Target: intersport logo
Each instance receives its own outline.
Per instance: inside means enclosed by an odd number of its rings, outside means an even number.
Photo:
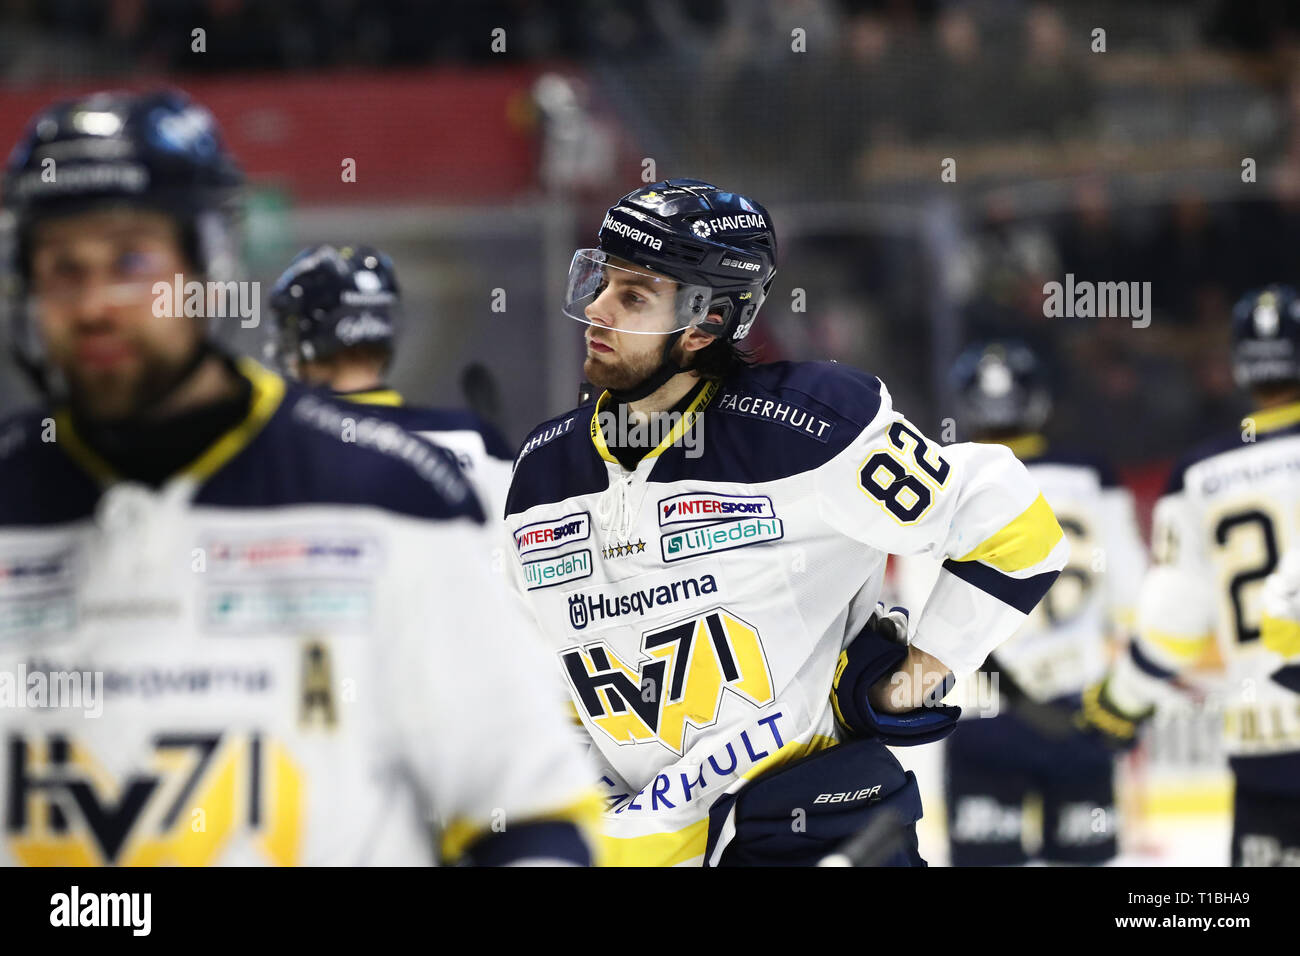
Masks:
[[[659,500],[659,526],[722,520],[743,516],[771,518],[775,516],[771,499],[767,496],[729,496],[716,494],[686,493]]]
[[[579,512],[551,520],[533,523],[524,526],[514,533],[514,538],[519,555],[524,555],[535,551],[548,550],[557,546],[587,539],[590,534],[590,517],[588,512]]]

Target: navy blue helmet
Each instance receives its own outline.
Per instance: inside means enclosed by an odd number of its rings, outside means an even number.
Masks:
[[[239,254],[235,224],[243,174],[225,147],[212,113],[177,90],[145,93],[103,92],[58,103],[33,118],[6,162],[1,188],[4,208],[11,218],[1,269],[14,322],[14,344],[21,366],[39,376],[40,348],[25,312],[30,230],[40,219],[78,213],[104,204],[152,207],[174,216],[180,224],[187,257],[205,278],[226,282],[237,273]]]
[[[1045,424],[1051,409],[1051,398],[1044,369],[1035,354],[1023,343],[1016,341],[992,341],[971,346],[958,357],[951,372],[951,384],[958,400],[963,424],[975,432],[1002,431],[1038,431]]]
[[[1232,319],[1232,354],[1234,375],[1239,387],[1246,388],[1276,382],[1300,382],[1300,301],[1294,288],[1282,285],[1273,285],[1244,295],[1235,306]]]
[[[777,244],[769,213],[755,201],[696,179],[672,179],[641,187],[627,194],[608,210],[598,231],[598,250],[578,250],[571,267],[565,313],[585,322],[585,306],[599,294],[600,273],[606,257],[614,257],[667,276],[680,284],[676,332],[692,327],[735,341],[747,335],[769,289],[776,269]]]
[[[203,217],[218,214],[229,220],[244,176],[225,148],[213,115],[179,91],[166,91],[142,94],[106,92],[56,104],[34,117],[8,159],[3,178],[3,205],[15,218],[20,252],[19,265],[25,265],[23,245],[29,225],[41,218],[77,212],[102,203],[127,203],[157,208],[181,218],[195,265],[209,275],[233,271],[212,257],[233,252],[232,243],[218,244],[207,233],[221,223],[205,224]]]
[[[345,348],[362,345],[378,346],[391,352],[397,331],[400,290],[392,262],[386,254],[370,246],[336,246],[325,244],[302,249],[276,282],[270,297],[270,307],[279,335],[281,362],[293,357],[302,360],[324,359]]]

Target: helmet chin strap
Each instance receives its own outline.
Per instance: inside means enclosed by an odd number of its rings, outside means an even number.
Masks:
[[[625,390],[608,389],[615,402],[625,404],[641,400],[659,389],[676,375],[689,369],[677,365],[671,356],[671,352],[685,330],[679,330],[665,342],[659,366],[645,379],[637,385]]]

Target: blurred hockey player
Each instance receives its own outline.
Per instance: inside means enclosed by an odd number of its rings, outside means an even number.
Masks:
[[[1089,455],[1050,447],[1042,431],[1050,415],[1051,393],[1041,363],[1026,345],[1013,341],[976,344],[961,354],[951,373],[962,424],[975,442],[1006,446],[1027,466],[1070,541],[1070,559],[1051,589],[1012,638],[998,647],[982,667],[996,682],[997,700],[981,699],[977,708],[960,695],[964,718],[945,745],[945,796],[951,864],[957,866],[1022,864],[1033,858],[1060,863],[1101,863],[1117,854],[1112,753],[1103,743],[1074,724],[1083,691],[1106,672],[1108,635],[1126,643],[1135,618],[1137,591],[1146,562],[1131,494],[1119,484],[1108,464]],[[925,592],[938,569],[934,561],[913,558],[899,562],[903,599]],[[1041,829],[1029,840],[1038,850],[1031,856],[1025,844],[1027,802],[1041,805]]]
[[[1174,467],[1166,491],[1155,508],[1152,537],[1153,566],[1141,586],[1137,638],[1106,679],[1090,690],[1085,699],[1089,721],[1120,744],[1132,739],[1140,723],[1152,714],[1159,682],[1173,679],[1215,644],[1225,668],[1214,704],[1222,710],[1224,739],[1235,784],[1231,857],[1234,865],[1300,865],[1300,696],[1288,687],[1276,653],[1261,640],[1262,617],[1270,610],[1265,581],[1278,570],[1283,555],[1300,545],[1300,301],[1290,287],[1274,286],[1249,294],[1236,304],[1232,319],[1234,372],[1239,386],[1249,391],[1257,409],[1243,420],[1241,430],[1192,450]],[[1287,594],[1287,580],[1279,579],[1280,594]]]
[[[1300,662],[1300,544],[1288,551],[1280,564],[1279,569],[1266,579],[1261,622],[1261,639],[1265,648],[1275,654],[1284,665],[1290,667]]]
[[[16,227],[15,259],[7,263],[19,360],[45,392],[46,406],[0,423],[0,800],[4,815],[0,863],[57,865],[352,864],[590,862],[587,824],[601,809],[580,750],[535,661],[529,623],[503,606],[499,579],[479,559],[487,534],[480,505],[451,455],[382,420],[362,419],[348,442],[339,423],[356,411],[216,349],[203,315],[176,314],[158,294],[174,282],[231,283],[236,239],[230,219],[242,179],[210,114],[180,93],[98,94],[54,106],[34,118],[7,164],[2,195]]]
[[[385,383],[401,326],[401,295],[392,261],[382,251],[362,245],[321,245],[302,250],[275,283],[269,301],[277,335],[277,358],[284,371],[308,385],[328,388],[340,399],[385,409],[376,413],[451,450],[479,490],[492,518],[499,518],[510,476],[512,452],[498,430],[473,411],[414,407],[406,404],[401,394]]]
[[[516,587],[548,636],[579,716],[601,758],[611,801],[604,825],[610,858],[621,863],[722,865],[814,863],[887,813],[902,835],[886,864],[919,865],[914,823],[922,812],[914,775],[904,772],[885,745],[934,741],[952,730],[957,709],[929,705],[1018,628],[1065,564],[1069,544],[1024,466],[1005,448],[965,444],[941,448],[900,415],[880,379],[831,362],[753,365],[740,349],[772,284],[778,247],[769,213],[753,200],[698,180],[676,179],[638,188],[607,210],[596,247],[574,253],[564,312],[585,325],[585,376],[601,391],[597,400],[538,426],[520,448],[506,509]],[[928,552],[945,563],[912,637],[876,602],[890,552]]]

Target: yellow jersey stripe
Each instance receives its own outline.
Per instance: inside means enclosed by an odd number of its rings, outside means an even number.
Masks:
[[[1001,439],[991,443],[1000,444],[1006,447],[1019,459],[1039,457],[1047,450],[1047,440],[1043,435],[1036,433],[1028,433],[1005,439]]]
[[[606,834],[601,837],[600,865],[616,867],[629,866],[672,866],[704,855],[707,848],[709,819],[705,818],[676,831],[632,837],[616,837]]]
[[[1254,412],[1242,420],[1243,427],[1253,426],[1257,432],[1264,432],[1276,430],[1300,423],[1300,401],[1272,408]]]
[[[1063,533],[1049,505],[1041,493],[1026,510],[970,552],[956,560],[964,562],[981,561],[1006,574],[1031,568],[1041,563],[1052,551],[1063,537]]]
[[[720,382],[709,380],[664,439],[641,459],[657,457],[681,439],[694,423],[694,421],[720,389]],[[597,452],[604,461],[616,464],[620,464],[609,448],[599,422],[599,417],[610,398],[610,393],[606,389],[597,401],[590,424],[590,437]]]
[[[353,403],[388,406],[402,406],[405,402],[400,393],[393,389],[377,389],[336,395],[336,397]]]
[[[720,388],[720,382],[711,380],[706,383],[698,396],[691,403],[681,417],[660,444],[645,457],[652,458],[657,457],[681,439],[693,424],[696,418],[708,404]]]
[[[607,389],[601,394],[596,403],[590,425],[590,436],[594,446],[601,458],[610,463],[620,464],[610,451],[599,423],[599,416],[611,396]]]
[[[201,481],[211,476],[247,445],[263,427],[282,401],[285,390],[285,381],[251,359],[239,357],[236,361],[238,370],[249,380],[252,387],[250,409],[244,420],[226,432],[196,459],[178,473]],[[78,434],[66,408],[54,414],[56,434],[63,449],[72,460],[102,484],[110,484],[122,478],[111,465],[85,444]]]
[[[284,380],[249,358],[241,358],[237,360],[238,369],[250,381],[253,391],[249,412],[244,421],[225,433],[197,459],[181,472],[200,481],[206,480],[246,447],[261,430],[284,398],[285,386]]]
[[[1273,617],[1265,613],[1261,620],[1261,640],[1266,648],[1286,658],[1300,656],[1300,621]]]
[[[1181,662],[1189,661],[1199,658],[1213,638],[1210,633],[1191,637],[1162,631],[1148,630],[1142,632],[1141,639],[1160,649]]]
[[[61,409],[54,413],[55,436],[60,446],[70,459],[102,485],[107,485],[121,479],[116,470],[82,441],[74,426],[69,409]]]

